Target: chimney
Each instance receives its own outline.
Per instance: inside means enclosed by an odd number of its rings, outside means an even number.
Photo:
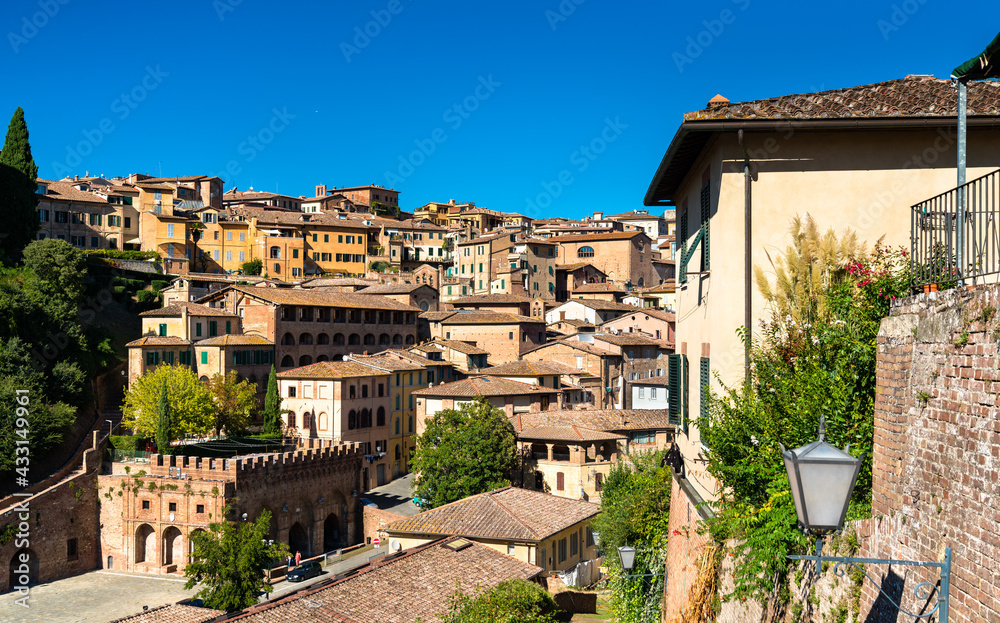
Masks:
[[[315,188],[315,196],[319,197],[327,195],[327,189],[326,185],[317,185]]]
[[[78,181],[79,180],[79,176],[78,175],[74,175],[74,181]]]
[[[720,94],[716,94],[707,104],[707,108],[712,109],[717,108],[728,105],[731,101]]]

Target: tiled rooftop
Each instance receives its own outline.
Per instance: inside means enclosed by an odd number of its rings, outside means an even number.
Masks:
[[[231,288],[253,297],[277,304],[326,307],[337,307],[399,311],[408,311],[421,312],[419,308],[401,303],[383,296],[375,295],[363,295],[356,293],[335,292],[315,289],[279,288],[260,288],[233,286]],[[221,290],[210,296],[216,297],[227,290]]]
[[[532,302],[530,298],[524,297],[518,295],[505,293],[490,294],[467,296],[450,300],[449,303],[455,306],[469,306],[499,304],[524,304]]]
[[[412,361],[404,361],[394,357],[390,356],[383,352],[373,355],[366,355],[354,354],[350,355],[350,359],[364,365],[368,365],[389,371],[413,371],[422,370],[424,367]]]
[[[544,319],[525,316],[519,314],[507,313],[483,310],[460,310],[445,318],[440,320],[441,324],[448,325],[479,324],[506,324],[537,323],[544,324]]]
[[[598,505],[580,500],[574,500],[536,491],[532,491],[515,487],[506,487],[501,489],[468,497],[390,524],[384,528],[387,533],[458,535],[473,538],[505,539],[523,541],[539,541],[595,516],[601,510]]]
[[[539,568],[477,543],[461,540],[458,547],[448,547],[457,539],[445,538],[426,545],[406,550],[399,556],[374,562],[352,576],[320,585],[228,617],[224,620],[249,623],[414,623],[418,620],[428,623],[438,620],[438,615],[447,612],[456,589],[470,595],[479,590],[488,590],[503,581],[513,578],[530,580],[543,571]]]
[[[473,377],[466,379],[442,384],[415,391],[413,394],[418,396],[449,397],[463,398],[468,397],[480,397],[541,394],[547,394],[558,393],[555,388],[544,388],[537,385],[495,377]]]
[[[517,431],[536,426],[564,426],[571,425],[594,430],[613,431],[660,429],[670,429],[674,426],[669,421],[668,409],[606,409],[604,410],[553,410],[541,412],[517,414],[512,420]]]
[[[579,370],[554,362],[534,362],[519,360],[479,370],[477,374],[485,376],[529,376],[575,374],[579,374]]]
[[[331,378],[335,379],[379,376],[383,376],[389,373],[352,361],[324,361],[277,373],[277,377],[288,378]]]
[[[274,346],[274,343],[259,335],[249,334],[244,334],[238,335],[228,334],[202,340],[196,343],[200,346],[234,346],[238,345],[253,346]]]
[[[144,317],[182,317],[182,308],[186,308],[189,315],[196,316],[226,317],[235,318],[235,314],[230,313],[223,309],[210,307],[205,305],[183,301],[176,301],[162,308],[150,310],[138,314]]]
[[[626,293],[627,289],[620,285],[609,282],[599,282],[595,283],[583,284],[572,289],[573,294],[582,293],[600,293],[605,292]]]
[[[556,425],[540,425],[534,426],[522,427],[517,435],[519,439],[530,440],[547,440],[572,442],[591,441],[608,441],[626,439],[624,435],[571,425],[560,426]]]
[[[813,93],[787,95],[754,101],[730,103],[684,114],[684,121],[735,119],[815,119],[956,116],[957,97],[950,80],[923,76],[909,76],[902,79]],[[993,81],[969,81],[968,86],[968,113],[970,117],[976,115],[1000,115],[1000,83]]]
[[[645,233],[640,231],[619,231],[617,232],[595,233],[567,234],[552,237],[548,239],[554,242],[565,243],[570,243],[590,241],[611,240],[627,240],[641,235],[645,236]]]
[[[223,611],[178,604],[169,604],[160,607],[152,608],[146,611],[114,620],[110,623],[205,623],[223,614]]]
[[[596,310],[619,310],[629,312],[638,311],[642,308],[612,301],[593,299],[582,299],[572,298],[565,303],[577,303]]]
[[[177,336],[145,336],[126,344],[126,347],[155,346],[186,346],[192,343]]]
[[[423,352],[439,352],[444,348],[449,348],[467,355],[488,355],[489,351],[463,341],[455,340],[436,339],[414,347],[414,349]]]
[[[108,207],[112,205],[107,202],[107,200],[88,191],[82,191],[73,187],[74,183],[79,183],[79,181],[70,182],[56,181],[52,181],[36,178],[37,183],[46,185],[46,191],[44,198],[50,200],[58,200],[98,204]]]
[[[382,285],[373,285],[358,291],[358,294],[372,295],[375,294],[405,294],[410,293],[422,287],[434,288],[425,284],[384,284]]]

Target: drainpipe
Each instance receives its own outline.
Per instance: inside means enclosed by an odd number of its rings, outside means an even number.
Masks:
[[[752,293],[751,264],[751,226],[752,222],[751,215],[751,186],[752,180],[749,156],[744,140],[743,130],[741,128],[738,132],[738,141],[743,151],[744,161],[745,201],[744,210],[744,248],[745,252],[744,259],[744,323],[746,332],[744,349],[745,373],[745,381],[749,385],[751,372],[750,365],[750,342],[749,338],[751,330],[751,297]]]
[[[957,187],[957,249],[956,260],[958,272],[958,287],[964,286],[964,234],[966,206],[965,190],[963,187],[966,182],[967,146],[967,79],[958,79],[958,104],[957,116],[958,120]]]

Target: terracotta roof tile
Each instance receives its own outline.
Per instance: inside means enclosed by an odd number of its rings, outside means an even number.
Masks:
[[[473,538],[489,538],[539,542],[598,514],[600,507],[592,503],[514,487],[505,488],[468,497],[390,524],[384,528],[387,533],[445,535],[453,534]]]
[[[450,300],[449,303],[455,306],[468,306],[509,303],[510,304],[523,304],[530,303],[532,299],[513,294],[505,293],[490,294],[467,296]]]
[[[627,231],[599,233],[566,234],[552,237],[549,240],[560,243],[571,243],[589,241],[614,240],[624,240],[633,238],[637,236],[647,236],[644,232],[636,230],[637,231]]]
[[[256,346],[274,346],[274,343],[259,335],[247,334],[234,335],[228,334],[205,339],[197,342],[197,346],[233,346],[237,345]]]
[[[458,310],[448,317],[441,320],[440,322],[445,325],[486,324],[510,324],[533,323],[544,324],[544,319],[525,316],[517,314],[480,310]]]
[[[522,428],[517,434],[518,439],[533,440],[554,440],[574,442],[587,441],[599,441],[625,439],[624,435],[581,427],[574,425],[537,425]]]
[[[415,291],[422,287],[427,287],[433,289],[432,286],[424,284],[384,284],[369,286],[358,291],[357,293],[366,295],[381,294],[407,294]]]
[[[596,310],[618,310],[628,312],[639,311],[642,309],[635,306],[616,302],[597,299],[582,299],[572,298],[565,303],[577,303]]]
[[[223,611],[180,604],[168,604],[139,613],[114,620],[110,623],[205,623],[225,613]]]
[[[419,308],[401,303],[383,296],[329,291],[320,289],[276,288],[269,288],[233,286],[213,293],[207,297],[216,298],[230,289],[235,290],[256,298],[280,305],[296,305],[326,307],[337,307],[399,311],[408,311],[421,312]]]
[[[716,106],[684,114],[684,121],[734,119],[820,119],[908,117],[947,117],[956,115],[957,99],[950,80],[921,76],[912,76],[902,79],[813,93],[787,95],[766,99]],[[1000,115],[1000,84],[993,81],[969,81],[968,86],[968,115]]]
[[[529,376],[574,374],[579,374],[579,370],[554,362],[534,362],[519,360],[479,370],[477,374],[483,376]]]
[[[200,316],[223,317],[236,317],[236,315],[219,308],[213,308],[205,305],[184,301],[176,301],[162,308],[150,310],[138,314],[144,317],[180,317],[182,314],[182,308],[186,308],[189,315]]]
[[[558,393],[556,389],[540,387],[536,385],[494,377],[473,377],[466,379],[434,386],[412,392],[414,395],[425,396],[466,397],[481,397],[542,394]]]
[[[572,289],[573,294],[582,293],[600,293],[605,292],[626,293],[627,289],[620,285],[609,282],[599,282],[597,283],[583,284]]]
[[[177,336],[145,336],[126,344],[126,347],[155,346],[185,346],[192,343]]]
[[[411,371],[422,370],[424,367],[412,361],[404,361],[387,355],[384,352],[373,355],[367,355],[353,354],[349,356],[351,361],[355,361],[361,364],[375,367],[387,371]]]
[[[38,178],[37,183],[46,185],[46,194],[41,196],[46,200],[57,200],[98,204],[108,207],[114,205],[108,203],[107,200],[88,191],[82,191],[73,187],[73,184],[77,182],[50,181]]]
[[[462,540],[467,546],[456,548],[447,546],[456,540],[450,536],[406,551],[395,557],[374,561],[354,575],[330,583],[322,582],[317,586],[227,617],[225,621],[238,621],[244,623],[413,623],[418,620],[430,623],[447,611],[456,590],[470,595],[479,590],[488,590],[500,582],[513,578],[529,580],[540,574],[541,569],[475,542]]]
[[[489,355],[489,351],[463,341],[454,340],[435,339],[431,341],[417,346],[411,350],[418,350],[424,352],[440,352],[441,348],[436,348],[436,346],[452,349],[467,355]]]
[[[324,361],[277,373],[277,377],[288,378],[334,378],[332,379],[384,376],[389,373],[352,361]]]
[[[519,414],[512,421],[518,431],[535,426],[564,426],[571,425],[594,430],[607,431],[646,430],[652,429],[671,430],[675,427],[669,421],[668,409],[608,409],[606,410],[554,410]]]

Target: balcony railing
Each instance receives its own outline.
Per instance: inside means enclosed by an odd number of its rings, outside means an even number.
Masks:
[[[953,287],[965,279],[970,285],[988,276],[1000,273],[1000,169],[912,206],[911,223],[911,267],[914,288],[935,284],[942,289]]]

